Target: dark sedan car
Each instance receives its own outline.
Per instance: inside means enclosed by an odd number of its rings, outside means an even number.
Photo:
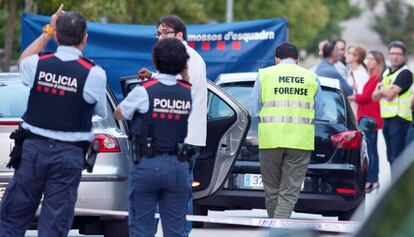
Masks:
[[[322,91],[316,99],[318,115],[315,120],[315,150],[312,154],[310,164],[301,191],[299,199],[295,207],[296,212],[314,213],[329,216],[338,216],[340,220],[348,220],[356,208],[363,202],[365,195],[365,183],[367,171],[367,161],[366,146],[362,132],[358,127],[353,114],[343,93],[338,80],[327,78],[319,78]],[[265,208],[263,185],[261,178],[258,157],[257,128],[258,120],[252,118],[250,129],[242,147],[241,151],[223,188],[214,195],[198,200],[195,209],[196,214],[206,214],[208,209],[213,210]],[[250,93],[258,73],[234,73],[220,75],[216,83],[235,98],[248,109],[250,102]]]

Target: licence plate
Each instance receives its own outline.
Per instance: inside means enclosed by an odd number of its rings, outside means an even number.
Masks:
[[[244,177],[244,186],[247,187],[257,189],[264,189],[263,184],[262,178],[260,174],[245,174]],[[304,190],[304,181],[301,186],[301,190]]]
[[[262,178],[260,174],[245,174],[244,179],[244,186],[247,187],[255,188],[259,188],[263,189],[263,185]]]

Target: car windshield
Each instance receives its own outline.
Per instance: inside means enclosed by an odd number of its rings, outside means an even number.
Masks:
[[[29,88],[24,86],[19,80],[0,80],[0,118],[20,118],[26,110],[29,91]]]
[[[331,88],[326,87],[322,87],[322,91],[317,97],[317,102],[315,107],[316,111],[316,120],[320,122],[324,122],[344,124],[346,122],[345,103],[339,91]],[[251,92],[254,82],[238,82],[236,83],[229,83],[220,85],[223,89],[231,95],[237,100],[248,110],[251,102],[250,97]]]

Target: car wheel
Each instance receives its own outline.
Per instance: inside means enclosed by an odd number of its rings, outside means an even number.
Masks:
[[[208,209],[205,207],[201,205],[197,204],[193,202],[193,214],[196,215],[200,215],[207,216],[208,212]],[[193,220],[192,225],[192,227],[195,228],[203,228],[204,224],[204,222],[194,222]]]
[[[129,237],[128,218],[124,218],[124,219],[104,221],[104,237]]]

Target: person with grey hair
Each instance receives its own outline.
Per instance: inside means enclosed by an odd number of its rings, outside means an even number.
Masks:
[[[373,100],[380,100],[381,116],[384,120],[383,133],[387,149],[387,158],[391,166],[405,147],[405,141],[410,124],[413,120],[411,110],[412,85],[413,81],[412,77],[412,73],[406,65],[407,55],[407,49],[404,43],[400,41],[392,41],[388,47],[388,52],[389,60],[391,64],[391,68],[386,69],[383,75],[383,79],[381,83],[379,83],[373,94]]]
[[[23,51],[18,61],[22,83],[31,88],[26,112],[23,116],[23,123],[17,131],[25,139],[19,139],[22,143],[17,145],[21,147],[20,163],[11,164],[15,171],[12,179],[7,186],[5,194],[2,200],[0,214],[0,237],[7,237],[24,236],[25,232],[30,226],[41,201],[42,203],[38,224],[38,236],[67,236],[73,221],[75,204],[77,199],[77,192],[84,166],[85,150],[94,137],[92,129],[92,117],[95,113],[103,118],[107,116],[105,91],[106,83],[106,75],[104,70],[81,55],[87,41],[86,21],[83,16],[75,12],[64,12],[62,4],[55,14],[50,18],[50,23],[45,26],[41,35]],[[54,36],[58,46],[57,51],[53,53],[43,51]]]

